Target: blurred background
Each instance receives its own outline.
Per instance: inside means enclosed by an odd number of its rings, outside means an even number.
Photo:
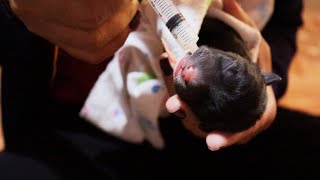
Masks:
[[[308,117],[312,117],[318,119],[317,117],[320,117],[320,80],[317,79],[320,77],[320,17],[319,9],[320,7],[320,0],[304,0],[304,10],[303,15],[304,23],[303,27],[299,30],[298,35],[298,52],[295,56],[293,62],[290,67],[289,80],[289,85],[286,93],[284,97],[280,100],[279,105],[284,109],[295,112],[300,113]],[[3,149],[4,145],[1,128],[1,120],[0,122],[0,150]],[[287,121],[291,121],[288,118]],[[302,117],[301,121],[304,119]]]
[[[304,23],[303,27],[299,30],[298,35],[298,52],[294,58],[293,62],[290,68],[288,89],[284,97],[279,102],[280,106],[290,109],[304,112],[316,116],[320,116],[320,79],[319,81],[320,73],[320,32],[319,34],[320,26],[320,15],[319,11],[320,5],[320,0],[304,0],[304,8],[303,17]]]

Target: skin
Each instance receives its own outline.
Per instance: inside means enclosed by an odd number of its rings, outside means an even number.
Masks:
[[[9,0],[11,8],[15,14],[26,26],[30,31],[50,41],[58,46],[74,57],[75,62],[80,60],[89,63],[98,63],[113,55],[116,50],[123,44],[130,31],[129,24],[136,12],[138,7],[138,0],[120,0],[116,1],[104,0],[71,0],[67,1],[61,0],[48,0],[44,1],[40,0]],[[251,129],[238,133],[212,132],[208,134],[204,134],[209,149],[215,150],[235,144],[244,143],[248,141],[271,124],[276,114],[276,105],[274,96],[271,87],[267,87],[268,101],[266,110],[262,118]],[[183,122],[187,129],[189,123],[194,122],[197,117],[190,111],[189,107],[180,100],[174,91],[172,78],[165,78],[168,89],[171,96],[167,101],[166,106],[169,112],[173,113],[182,110],[186,115]],[[224,0],[224,9],[229,13],[249,24],[252,22],[239,6],[235,0]],[[265,71],[271,71],[271,65],[270,50],[267,44],[264,40],[260,45],[260,51],[258,64]],[[69,77],[71,82],[75,80],[79,82],[79,78],[76,76],[79,66],[75,64],[72,71],[68,68],[68,74],[76,74]],[[83,72],[90,73],[83,65]],[[117,27],[112,29],[109,27]]]
[[[30,31],[54,43],[74,57],[89,63],[98,63],[113,55],[116,50],[121,47],[131,30],[128,25],[133,18],[137,11],[139,4],[138,0],[119,0],[115,1],[107,0],[44,0],[46,1],[40,0],[9,0],[11,8],[15,14],[26,26]]]
[[[239,144],[243,144],[248,142],[258,134],[269,127],[272,123],[276,115],[276,102],[272,88],[268,86],[266,89],[267,97],[267,103],[266,108],[261,118],[257,121],[255,125],[247,130],[235,133],[229,133],[217,131],[206,133],[200,131],[194,132],[205,138],[209,149],[215,151],[232,145]],[[184,112],[185,116],[182,121],[186,129],[192,130],[195,125],[194,123],[198,121],[196,116],[191,112],[190,107],[181,100],[175,93],[174,88],[172,88],[173,79],[166,77],[165,80],[170,95],[173,95],[167,100],[166,104],[167,110],[171,113]],[[253,27],[256,27],[252,20],[248,16],[243,10],[238,3],[234,0],[224,0],[224,11],[225,11],[237,18]],[[270,49],[268,45],[264,39],[260,42],[260,49],[257,63],[262,70],[266,72],[272,72],[271,58],[271,54]],[[168,55],[162,55],[165,57]]]
[[[138,14],[137,11],[139,4],[138,0],[119,0],[115,1],[107,0],[71,0],[67,1],[61,0],[30,0],[26,1],[22,0],[9,0],[11,8],[15,15],[22,21],[29,31],[48,40],[59,47],[59,54],[57,66],[57,71],[52,92],[53,98],[62,103],[79,104],[83,103],[98,76],[105,68],[108,62],[115,52],[122,46],[128,35],[135,28],[131,26],[134,18]]]

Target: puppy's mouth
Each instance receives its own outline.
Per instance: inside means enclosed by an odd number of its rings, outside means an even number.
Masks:
[[[176,77],[182,69],[184,66],[184,65],[189,58],[189,56],[187,55],[183,57],[179,62],[175,69],[174,73],[174,77]]]

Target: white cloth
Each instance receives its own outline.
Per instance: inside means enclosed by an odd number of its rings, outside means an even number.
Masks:
[[[162,149],[165,145],[164,141],[159,130],[158,119],[161,115],[165,115],[165,102],[168,97],[164,84],[158,60],[164,49],[168,52],[171,57],[179,60],[186,54],[175,40],[163,22],[156,15],[152,8],[147,2],[143,2],[141,6],[141,21],[137,30],[131,33],[125,43],[116,53],[113,59],[109,64],[104,72],[100,76],[91,91],[80,113],[81,116],[98,127],[102,130],[123,140],[134,143],[140,143],[145,140],[149,142],[156,148]],[[221,1],[217,0],[213,0],[214,7],[209,4],[213,1],[203,0],[174,0],[179,9],[196,33],[199,32],[204,17],[208,12],[208,16],[217,17],[237,30],[250,48],[250,53],[253,60],[256,60],[257,56],[260,37],[259,31],[250,27],[216,7],[221,7]]]

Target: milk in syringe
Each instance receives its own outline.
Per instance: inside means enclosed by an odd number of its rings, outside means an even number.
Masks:
[[[164,22],[171,33],[183,49],[192,53],[193,53],[198,49],[197,42],[199,38],[196,33],[195,33],[181,13],[177,8],[173,1],[171,0],[148,0],[155,11]]]

